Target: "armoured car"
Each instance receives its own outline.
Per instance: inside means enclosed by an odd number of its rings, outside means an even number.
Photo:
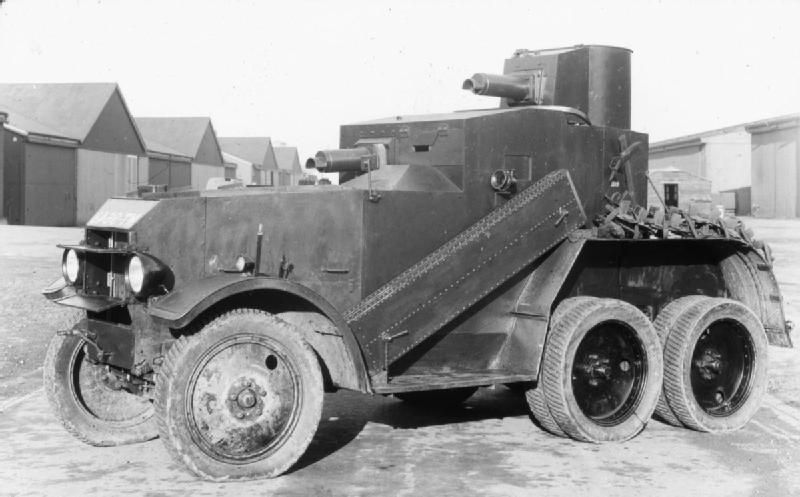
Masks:
[[[536,421],[550,434],[587,442],[625,441],[639,434],[654,413],[667,423],[705,432],[734,430],[749,422],[765,393],[768,345],[791,346],[769,250],[736,219],[646,203],[648,135],[630,130],[630,50],[596,45],[544,50],[519,50],[506,60],[503,75],[479,73],[463,81],[463,90],[501,99],[497,108],[418,116],[396,116],[341,127],[340,149],[319,151],[307,166],[340,176],[339,185],[233,189],[186,193],[165,192],[108,200],[88,222],[82,242],[63,246],[63,276],[44,292],[55,303],[85,310],[83,319],[54,337],[45,360],[45,385],[52,407],[69,432],[91,445],[115,445],[161,437],[171,455],[200,477],[215,480],[278,476],[289,469],[307,449],[320,419],[324,393],[343,389],[396,397],[422,407],[463,402],[480,387],[502,384],[524,393]]]

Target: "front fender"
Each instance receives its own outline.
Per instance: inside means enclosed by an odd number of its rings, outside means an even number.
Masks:
[[[183,328],[214,305],[228,298],[245,293],[267,290],[281,292],[301,299],[315,307],[333,323],[345,346],[345,351],[356,378],[356,384],[346,387],[362,391],[369,391],[369,384],[362,352],[353,333],[339,312],[326,300],[315,292],[295,282],[279,278],[259,276],[251,276],[229,273],[201,279],[172,292],[164,297],[151,301],[147,311],[154,320],[170,328]]]

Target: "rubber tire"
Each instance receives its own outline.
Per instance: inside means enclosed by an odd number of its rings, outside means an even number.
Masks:
[[[207,480],[214,481],[244,480],[276,477],[288,470],[304,454],[316,431],[321,417],[324,393],[320,365],[313,350],[299,335],[291,325],[266,312],[252,309],[238,309],[222,315],[205,326],[197,334],[180,337],[168,351],[156,383],[156,410],[160,434],[168,451],[174,460],[183,464],[193,473]],[[279,343],[284,353],[298,371],[302,387],[301,396],[301,411],[292,431],[283,444],[262,459],[240,464],[227,463],[211,457],[193,442],[183,407],[186,401],[187,383],[193,372],[198,358],[207,350],[221,341],[237,335],[250,335],[267,336]]]
[[[537,384],[534,388],[530,388],[524,393],[532,416],[542,429],[554,436],[565,438],[567,435],[558,425],[553,417],[547,404],[545,395],[541,384]],[[556,310],[552,315],[550,321],[552,327],[554,323],[561,321],[565,312],[569,312],[571,309],[590,304],[599,300],[593,297],[573,297],[565,301],[563,305],[559,305]]]
[[[460,405],[472,396],[478,389],[478,387],[462,387],[460,388],[428,391],[408,392],[395,393],[394,396],[400,400],[415,407],[439,409],[448,408]]]
[[[668,404],[679,420],[687,427],[699,431],[716,433],[736,430],[746,425],[760,407],[767,385],[768,341],[762,324],[756,315],[742,303],[728,299],[707,297],[683,313],[667,339],[664,351],[664,392]],[[721,319],[737,320],[749,334],[752,340],[755,364],[749,394],[743,405],[729,416],[723,417],[709,415],[698,405],[690,389],[691,360],[696,343],[702,332],[712,323]]]
[[[654,322],[654,326],[659,337],[662,349],[666,349],[666,342],[671,332],[677,324],[681,316],[694,305],[707,297],[700,295],[693,295],[679,298],[671,302],[661,310]],[[664,386],[661,391],[654,415],[660,420],[670,425],[678,427],[684,427],[684,425],[677,417],[667,403],[664,391]]]
[[[525,395],[529,408],[534,419],[544,431],[554,436],[565,438],[567,435],[558,425],[552,415],[549,408],[546,403],[546,399],[542,387],[538,386],[528,390]]]
[[[577,440],[594,443],[629,440],[642,431],[654,412],[662,385],[663,356],[659,340],[651,322],[643,313],[630,304],[617,299],[594,299],[571,303],[567,298],[560,306],[570,306],[560,313],[561,318],[554,321],[546,342],[542,370],[542,381],[547,405],[558,426],[570,437]],[[632,328],[641,341],[647,362],[647,368],[639,402],[625,420],[613,426],[601,426],[585,415],[579,407],[572,391],[572,360],[579,345],[587,332],[602,322],[611,320],[620,321]]]
[[[43,382],[47,399],[56,417],[68,432],[84,443],[95,446],[115,446],[142,442],[154,439],[158,436],[158,432],[153,405],[149,406],[141,415],[129,420],[115,421],[101,418],[89,411],[76,391],[81,386],[75,384],[74,374],[80,360],[80,366],[98,367],[83,360],[84,356],[82,350],[85,344],[83,339],[74,335],[55,335],[50,341],[43,366]],[[137,396],[123,391],[113,391],[109,389],[110,405],[118,405],[118,399]]]

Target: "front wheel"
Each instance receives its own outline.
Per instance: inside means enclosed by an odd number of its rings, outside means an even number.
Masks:
[[[69,433],[87,444],[98,446],[113,446],[141,442],[153,439],[158,435],[152,402],[147,399],[110,386],[105,368],[89,361],[84,350],[86,343],[82,338],[72,335],[57,335],[50,341],[43,367],[43,378],[46,395],[54,414]]]
[[[157,380],[156,403],[160,433],[170,454],[197,475],[213,481],[275,477],[288,470],[305,451],[317,429],[322,410],[323,390],[321,370],[313,350],[288,323],[262,311],[245,309],[230,312],[216,319],[194,335],[181,337],[169,350]]]

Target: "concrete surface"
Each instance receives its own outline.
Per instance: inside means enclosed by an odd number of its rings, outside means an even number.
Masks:
[[[800,356],[797,349],[771,348],[770,381],[765,404],[748,426],[736,433],[720,435],[701,434],[652,421],[638,438],[623,444],[589,445],[549,436],[531,423],[522,397],[502,387],[482,390],[459,409],[427,413],[409,407],[394,399],[341,393],[327,395],[323,422],[307,454],[289,474],[274,480],[239,483],[211,484],[196,479],[170,460],[160,441],[115,448],[96,448],[83,445],[64,431],[50,413],[40,386],[24,381],[15,395],[0,397],[0,495],[263,495],[310,496],[401,495],[437,496],[608,495],[639,496],[696,495],[703,496],[800,495],[800,384]],[[747,220],[761,238],[770,241],[776,256],[776,273],[786,296],[787,317],[800,323],[800,221]],[[35,264],[37,258],[52,257],[51,251],[37,248],[24,240],[51,238],[80,232],[49,233],[47,229],[0,226],[0,270],[24,274],[17,261]],[[0,342],[27,343],[10,317],[20,316],[9,299],[0,301]],[[25,332],[49,337],[57,324],[46,322]],[[40,298],[27,313],[44,316],[48,305]],[[28,367],[26,374],[32,378],[41,370]],[[7,292],[12,288],[0,281],[0,291]],[[22,238],[9,248],[11,238]],[[26,278],[15,283],[24,287]],[[18,292],[21,300],[27,290]]]

